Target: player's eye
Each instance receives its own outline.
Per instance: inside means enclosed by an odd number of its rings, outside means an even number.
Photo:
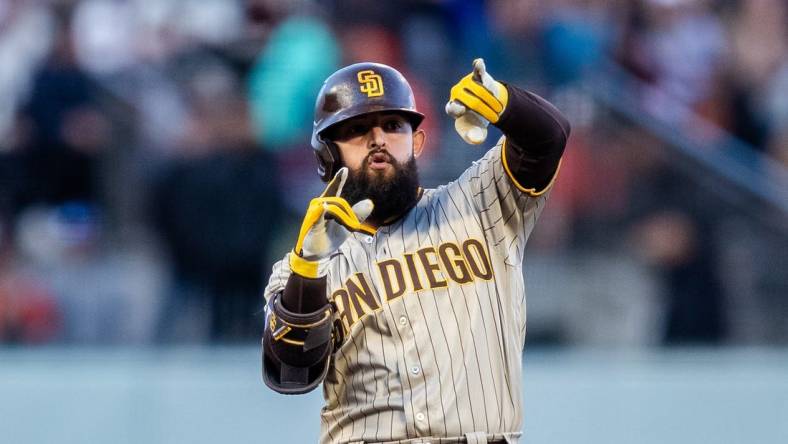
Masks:
[[[398,131],[402,129],[404,125],[404,124],[401,120],[397,119],[393,119],[385,121],[383,129],[389,132]]]
[[[366,125],[360,124],[352,124],[347,130],[347,135],[350,136],[357,136],[365,134],[368,130]]]

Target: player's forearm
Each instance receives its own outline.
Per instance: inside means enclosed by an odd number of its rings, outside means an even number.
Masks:
[[[306,325],[317,323],[321,321],[326,310],[332,311],[326,299],[326,276],[312,279],[295,274],[291,274],[282,293],[278,296],[277,300],[281,305],[276,313],[288,323]],[[323,355],[322,349],[305,351],[304,347],[294,346],[286,341],[275,339],[278,332],[272,331],[265,337],[272,340],[271,350],[276,351],[277,357],[288,364],[296,366],[306,366],[315,364],[315,359]],[[326,342],[322,347],[328,347],[330,343]],[[292,336],[291,333],[282,337],[284,338]],[[296,340],[301,340],[304,338],[299,336]]]
[[[507,137],[505,154],[508,168],[516,181],[525,188],[541,190],[548,186],[555,173],[564,150],[570,131],[569,122],[561,112],[543,98],[513,85],[507,85],[509,96],[508,104],[496,125]]]
[[[320,381],[326,363],[332,350],[333,309],[326,299],[326,277],[311,279],[293,273],[289,278],[282,292],[274,295],[268,303],[265,331],[263,337],[264,371],[266,383],[273,389],[282,393],[304,393],[314,388]]]
[[[312,279],[304,277],[294,273],[290,275],[284,289],[281,299],[283,306],[288,310],[295,313],[310,313],[319,310],[325,306],[327,302],[326,297],[326,291],[327,285],[325,276]]]

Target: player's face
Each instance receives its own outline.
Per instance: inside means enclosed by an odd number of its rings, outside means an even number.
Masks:
[[[332,140],[338,145],[343,165],[356,172],[366,174],[370,180],[384,182],[390,180],[395,176],[397,165],[405,165],[411,157],[418,157],[421,153],[424,141],[424,134],[422,130],[413,131],[409,121],[402,114],[383,112],[369,114],[350,119],[331,129],[328,138]]]
[[[376,206],[365,222],[375,226],[397,217],[410,207],[418,195],[418,173],[415,159],[421,152],[424,141],[424,132],[420,130],[414,132],[408,120],[401,115],[394,113],[376,113],[349,120],[334,129],[327,135],[338,145],[343,165],[349,167],[350,173],[342,195],[352,204],[366,198],[371,199]]]

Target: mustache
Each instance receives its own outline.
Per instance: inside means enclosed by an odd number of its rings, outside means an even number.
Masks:
[[[397,165],[399,163],[394,158],[387,150],[383,149],[377,149],[369,152],[365,157],[363,162],[365,167],[369,165],[373,156],[377,154],[381,154],[385,156],[387,162]]]

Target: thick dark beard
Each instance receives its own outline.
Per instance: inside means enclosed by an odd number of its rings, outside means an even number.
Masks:
[[[398,162],[390,156],[388,160],[394,168],[394,176],[390,179],[386,179],[384,175],[369,174],[369,155],[358,170],[350,170],[348,178],[342,192],[342,196],[352,205],[368,197],[374,204],[374,209],[366,221],[372,224],[378,225],[389,222],[401,215],[412,207],[418,195],[419,181],[417,163],[412,155],[404,165]]]

